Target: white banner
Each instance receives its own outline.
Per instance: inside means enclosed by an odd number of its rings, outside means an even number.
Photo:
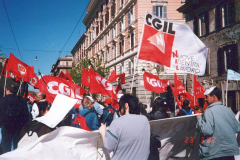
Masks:
[[[227,75],[227,79],[230,80],[240,80],[240,74],[232,70],[228,69]]]
[[[17,149],[11,152],[6,153],[0,156],[0,160],[97,160],[110,159],[109,155],[102,149],[102,141],[99,137],[99,132],[97,131],[92,132],[86,131],[78,128],[65,126],[59,128],[48,134],[42,136],[35,141],[21,148],[17,148]],[[98,144],[98,150],[96,149]]]

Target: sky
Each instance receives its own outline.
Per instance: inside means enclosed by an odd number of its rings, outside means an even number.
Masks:
[[[0,50],[4,57],[9,57],[10,52],[20,60],[30,66],[34,66],[35,72],[37,74],[38,68],[43,75],[49,75],[53,64],[55,64],[59,56],[64,57],[67,55],[71,55],[71,51],[81,36],[86,31],[86,27],[83,23],[83,20],[86,15],[86,8],[90,0],[2,0],[0,3]],[[38,60],[35,61],[36,55]]]

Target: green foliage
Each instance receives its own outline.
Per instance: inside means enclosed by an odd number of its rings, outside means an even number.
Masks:
[[[82,72],[83,68],[87,69],[88,67],[88,60],[86,59],[82,59],[77,66],[72,67],[72,68],[69,73],[70,73],[71,76],[76,84],[79,85],[81,84],[82,76]]]

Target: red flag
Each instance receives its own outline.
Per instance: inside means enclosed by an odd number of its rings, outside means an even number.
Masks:
[[[121,94],[122,92],[122,88],[120,83],[119,83],[116,88],[115,92],[117,93],[115,94]]]
[[[117,100],[117,97],[112,85],[113,84],[108,83],[107,80],[102,77],[91,68],[90,67],[89,72],[91,80],[89,81],[91,81],[90,86],[90,91],[91,93],[95,93],[105,95],[112,97],[113,100]]]
[[[82,99],[82,95],[87,92],[82,87],[78,86],[70,81],[64,79],[59,77],[47,76],[43,76],[39,81],[39,91],[42,92],[46,93],[46,100],[51,103],[52,103],[58,93],[65,95],[72,98],[79,99],[81,100]],[[44,78],[44,82],[43,80]],[[46,85],[45,83],[46,81]]]
[[[145,89],[156,93],[163,93],[167,91],[168,80],[160,79],[159,77],[147,72],[144,72],[143,77],[144,85]]]
[[[196,75],[194,75],[194,95],[196,99],[201,98],[205,98],[204,94],[205,90],[203,86],[197,81]]]
[[[119,109],[119,104],[117,100],[112,100],[112,107],[117,110]]]
[[[31,93],[29,93],[26,98],[28,98],[29,99],[31,103],[33,103],[35,99]]]
[[[66,76],[68,80],[73,82],[74,83],[75,83],[72,78],[68,71],[66,71]]]
[[[182,110],[181,102],[180,102],[176,93],[171,84],[170,82],[170,86],[172,90],[174,96],[177,102],[177,104],[180,110],[181,108]]]
[[[78,109],[79,109],[79,108],[81,104],[81,100],[76,101],[78,102],[73,106],[73,108]]]
[[[174,85],[177,96],[178,95],[182,93],[187,93],[187,91],[186,91],[184,86],[180,79],[179,78],[175,72],[174,74]]]
[[[57,76],[64,79],[68,79],[67,78],[63,71],[60,71],[59,75]]]
[[[6,78],[11,78],[14,80],[12,81],[19,82],[21,79],[20,78],[15,75],[15,74],[10,71],[7,71],[8,67],[9,69],[8,58],[6,58],[4,64],[3,68],[2,69],[1,76],[8,77]]]
[[[125,73],[124,73],[117,75],[115,71],[114,69],[108,79],[109,82],[113,82],[117,81],[117,78],[120,78],[120,83],[125,83]]]
[[[81,84],[85,86],[90,87],[90,79],[89,72],[84,68],[83,67],[82,74],[82,79]]]
[[[34,71],[34,67],[32,66],[28,68],[28,78],[24,78],[23,80],[29,84],[33,86],[33,87],[38,89],[39,87],[39,80]]]

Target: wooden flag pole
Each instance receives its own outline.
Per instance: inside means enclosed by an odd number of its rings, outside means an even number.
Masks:
[[[20,91],[23,80],[23,79],[22,77],[20,84],[17,94],[18,96],[19,91]]]
[[[4,97],[5,97],[6,85],[7,74],[7,70],[6,69],[6,74],[4,87]]]

